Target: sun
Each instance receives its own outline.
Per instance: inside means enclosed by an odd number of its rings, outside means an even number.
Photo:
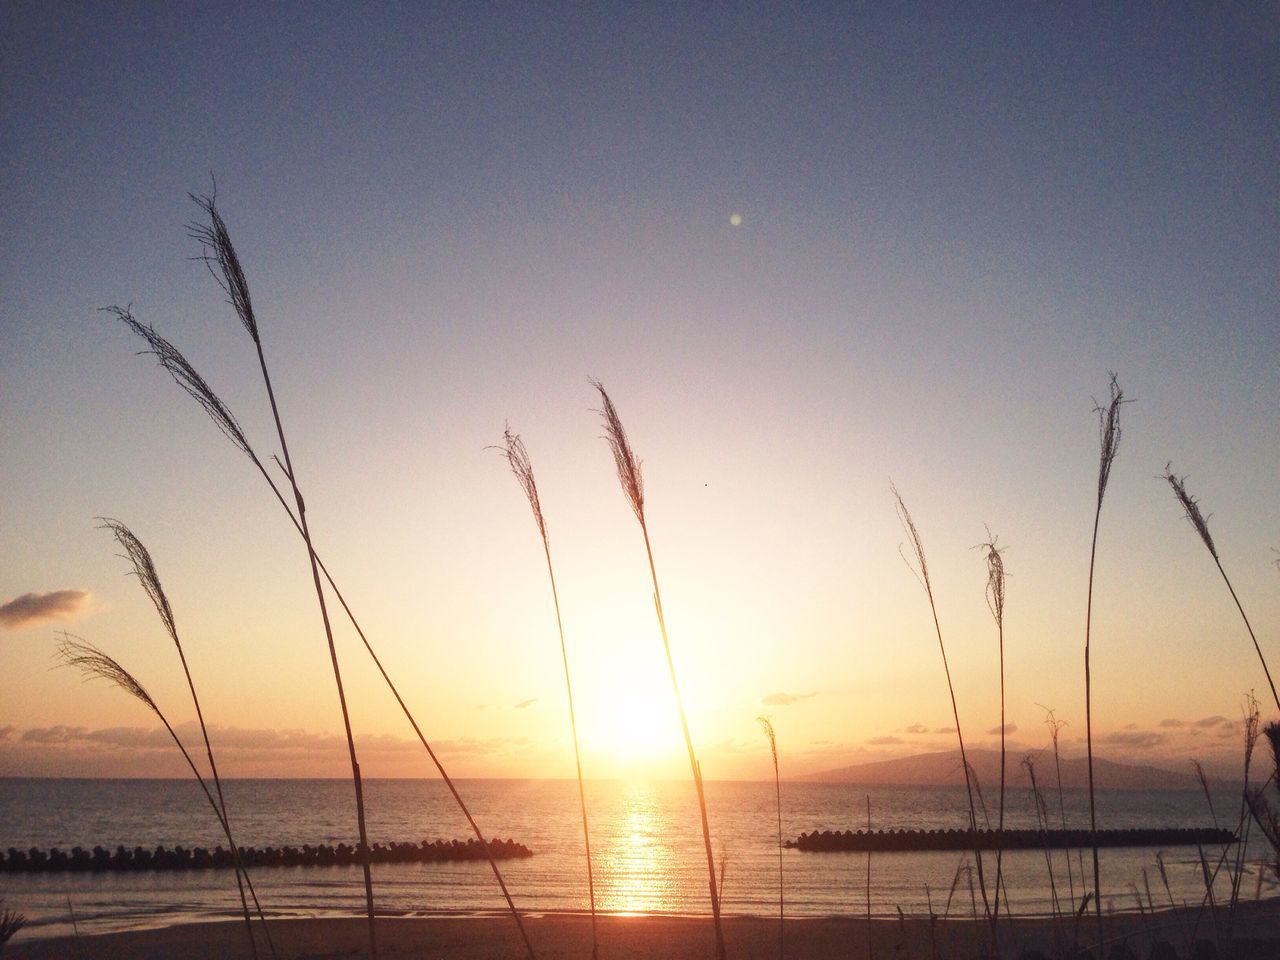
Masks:
[[[656,764],[678,754],[681,746],[681,734],[673,697],[668,690],[637,686],[614,692],[607,703],[600,703],[594,713],[591,744],[595,751],[623,770],[633,771]]]

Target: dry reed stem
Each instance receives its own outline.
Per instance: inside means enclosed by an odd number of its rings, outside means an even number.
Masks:
[[[139,323],[118,308],[106,308],[152,345],[163,345],[163,351],[143,351],[160,357],[164,367],[178,384],[196,400],[215,423],[249,459],[267,484],[299,535],[306,540],[302,526],[276,482],[238,428],[234,435],[225,428],[225,424],[236,424],[236,420],[217,396],[181,353],[150,327]],[[317,553],[316,559],[322,573],[369,655],[478,840],[530,955],[532,951],[520,917],[487,841],[452,780],[386,670],[359,622],[323,561]]]
[[[75,635],[62,631],[56,654],[63,665],[79,668],[84,680],[100,679],[119,688],[142,703],[156,715],[179,750],[205,796],[227,839],[238,871],[242,872],[252,894],[252,884],[244,867],[239,858],[239,852],[232,837],[229,822],[191,756],[167,718],[140,682],[113,658],[94,645]],[[253,898],[265,931],[266,923],[255,893]],[[250,929],[250,938],[254,957],[258,956],[256,943]],[[274,954],[274,944],[270,945]]]
[[[204,246],[200,258],[227,295],[239,319],[254,343],[283,458],[283,467],[294,493],[298,520],[308,552],[308,559],[335,680],[347,742],[355,794],[361,865],[363,869],[371,960],[377,960],[377,950],[374,901],[362,782],[338,657],[302,496],[290,456],[286,438],[245,276],[225,224],[216,208],[214,196],[199,196],[192,194],[191,198],[209,217],[209,225],[194,223],[188,226],[189,234]]]
[[[1255,633],[1240,601],[1226,573],[1209,529],[1207,521],[1200,508],[1199,501],[1188,492],[1185,485],[1186,476],[1178,477],[1171,471],[1171,464],[1166,464],[1166,469],[1163,475],[1183,509],[1185,517],[1203,541],[1220,573],[1241,616],[1252,641],[1264,671],[1278,711],[1280,711],[1280,697]]]
[[[1095,403],[1095,411],[1098,415],[1100,451],[1096,506],[1090,557],[1086,620],[1085,659],[1087,761],[1094,888],[1094,898],[1099,956],[1103,954],[1104,932],[1100,883],[1100,863],[1097,834],[1096,798],[1093,763],[1091,710],[1092,699],[1090,655],[1091,651],[1091,636],[1092,602],[1098,532],[1101,510],[1112,467],[1116,457],[1121,436],[1120,411],[1125,399],[1116,374],[1110,373],[1109,399],[1106,405]]]
[[[769,743],[775,774],[775,787],[777,822],[779,883],[779,958],[785,956],[785,941],[784,937],[785,917],[782,820],[781,813],[780,778],[776,734],[771,720],[766,716],[760,715],[757,720]]]
[[[1006,593],[1006,580],[1002,550],[997,547],[997,539],[987,528],[988,540],[980,546],[987,564],[988,578],[986,589],[986,598],[997,627],[998,637],[1000,681],[1000,785],[998,827],[1001,838],[1001,847],[997,852],[997,866],[993,916],[998,917],[1002,880],[1003,838],[1006,790],[1006,719],[1005,660],[1003,622]]]
[[[624,428],[614,405],[600,381],[592,379],[591,383],[599,393],[602,403],[601,414],[605,429],[605,439],[612,453],[621,487],[641,527],[652,583],[655,608],[700,810],[716,945],[716,953],[719,960],[725,960],[726,952],[717,891],[715,858],[713,854],[703,780],[689,728],[670,647],[645,512],[641,464],[631,448]]]
[[[899,519],[908,537],[916,562],[914,567],[900,547],[900,552],[904,561],[925,590],[929,602],[946,677],[966,783],[970,817],[970,827],[975,839],[975,858],[986,918],[991,922],[993,947],[996,947],[996,920],[991,907],[987,892],[980,846],[976,842],[978,824],[973,773],[967,758],[953,682],[941,631],[924,548],[921,536],[898,489],[890,482]]]
[[[1053,709],[1041,707],[1046,710],[1045,722],[1049,728],[1054,756],[1060,819],[1063,831],[1067,830],[1067,820],[1065,810],[1065,800],[1061,769],[1059,745],[1059,735],[1061,727],[1066,726],[1066,721],[1060,721],[1056,719]],[[1071,860],[1071,851],[1069,847],[1064,849],[1068,870],[1071,911],[1074,915],[1075,907],[1074,876]]]
[[[99,518],[102,528],[111,531],[118,545],[125,551],[123,558],[130,562],[133,574],[139,581],[156,610],[166,631],[177,650],[201,731],[222,817],[227,826],[229,844],[234,863],[239,893],[250,938],[256,956],[256,943],[253,939],[252,925],[245,893],[245,883],[249,884],[272,956],[276,956],[275,945],[248,875],[240,860],[238,847],[231,835],[229,816],[226,809],[225,798],[198,696],[193,679],[177,629],[171,606],[159,578],[155,563],[142,541],[122,522],[109,518]]]
[[[560,641],[567,696],[569,717],[575,757],[587,872],[592,939],[592,957],[597,958],[599,954],[592,860],[583,774],[565,637],[549,543],[549,537],[530,457],[521,438],[507,426],[504,430],[504,446],[496,448],[507,461],[529,503],[542,540],[549,578]]]

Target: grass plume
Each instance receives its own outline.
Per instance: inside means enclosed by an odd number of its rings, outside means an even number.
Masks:
[[[223,790],[202,710],[194,682],[179,635],[171,605],[161,583],[153,558],[141,540],[121,521],[109,518],[100,518],[102,528],[109,530],[124,553],[123,558],[128,560],[136,577],[154,606],[167,633],[176,647],[199,724],[222,818],[225,825],[246,925],[255,956],[257,951],[245,889],[248,878],[240,858],[238,847],[233,838]],[[273,958],[276,952],[270,932],[263,917],[262,924]],[[255,893],[253,898],[260,917],[262,912]]]
[[[296,505],[296,515],[307,549],[309,563],[335,681],[348,748],[355,795],[361,864],[363,869],[371,960],[378,960],[373,890],[362,781],[336,647],[307,518],[304,501],[290,455],[280,413],[271,380],[258,325],[245,276],[225,223],[216,208],[215,197],[191,195],[192,199],[208,216],[208,223],[193,223],[188,226],[190,236],[202,244],[201,259],[227,295],[236,315],[254,343],[283,458],[282,467],[291,485]]]
[[[144,705],[156,715],[181,753],[215,815],[226,838],[236,864],[238,879],[242,874],[252,894],[252,884],[240,859],[225,812],[225,808],[214,796],[190,754],[165,715],[143,685],[116,660],[99,648],[81,638],[64,631],[57,648],[57,656],[62,664],[79,670],[85,681],[99,679],[117,687]],[[245,905],[246,922],[250,927],[249,933],[254,957],[259,956]],[[266,925],[259,905],[258,913],[265,931]],[[274,957],[275,952],[273,943],[271,948]],[[253,898],[256,906],[257,899],[254,893]]]
[[[1000,782],[998,828],[1001,838],[1001,847],[997,848],[996,865],[996,886],[993,911],[993,923],[998,916],[1002,881],[1003,844],[1006,792],[1006,723],[1005,656],[1003,622],[1006,594],[1006,585],[1004,563],[1002,551],[997,545],[997,538],[988,530],[988,540],[980,546],[987,566],[988,578],[986,589],[986,598],[997,627],[998,637],[1000,684]]]
[[[250,461],[266,483],[300,537],[306,542],[303,528],[272,474],[247,440],[236,419],[225,404],[179,350],[150,326],[137,321],[128,310],[110,306],[106,311],[124,322],[130,330],[144,339],[150,348],[142,353],[153,355],[181,388],[197,402],[220,430]],[[518,927],[530,958],[534,955],[519,913],[510,895],[496,860],[492,855],[487,841],[457,788],[385,668],[357,618],[321,557],[313,550],[319,569],[379,672],[479,842],[510,911]]]
[[[700,810],[715,935],[717,958],[724,960],[726,955],[717,889],[716,866],[712,848],[703,780],[689,729],[671,652],[647,524],[644,501],[644,492],[640,461],[635,456],[615,406],[600,381],[592,380],[592,384],[599,393],[602,405],[600,412],[605,428],[605,439],[611,450],[622,490],[641,527],[652,581],[655,608]]]
[[[1163,478],[1168,482],[1188,521],[1198,534],[1208,550],[1236,605],[1256,650],[1278,711],[1280,711],[1280,697],[1257,638],[1240,600],[1224,569],[1207,521],[1200,508],[1199,501],[1187,491],[1185,484],[1186,476],[1179,477],[1172,472],[1171,464],[1167,464]]]
[[[780,786],[780,776],[776,735],[772,722],[768,717],[762,715],[756,718],[769,743],[775,774],[775,788],[777,823],[779,888],[779,958],[785,956],[785,899],[784,894],[783,843]]]
[[[924,589],[929,602],[942,659],[965,777],[969,809],[970,829],[976,838],[978,819],[973,775],[965,747],[956,698],[944,642],[940,627],[924,546],[920,534],[898,489],[891,482],[891,487],[899,520],[908,537],[915,560],[914,567],[903,551],[903,558]],[[976,844],[974,854],[985,913],[992,925],[993,946],[996,936],[996,918],[991,908],[986,887],[981,850]]]
[[[569,718],[574,749],[587,872],[592,939],[592,958],[599,956],[593,873],[585,791],[566,644],[549,542],[549,537],[530,457],[520,436],[512,432],[508,426],[504,431],[504,444],[498,450],[508,463],[529,503],[542,540],[559,634],[567,695]]]
[[[1094,891],[1094,901],[1099,955],[1102,955],[1104,937],[1097,828],[1096,803],[1092,741],[1092,721],[1091,714],[1092,696],[1090,663],[1092,606],[1097,544],[1100,515],[1112,467],[1117,455],[1121,436],[1120,415],[1122,405],[1126,402],[1116,374],[1111,373],[1109,387],[1109,400],[1104,404],[1095,403],[1095,411],[1098,417],[1100,452],[1096,505],[1090,556],[1086,619],[1085,654],[1085,682],[1087,764]]]

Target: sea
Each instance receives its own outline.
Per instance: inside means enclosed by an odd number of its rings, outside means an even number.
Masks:
[[[615,914],[707,915],[710,907],[705,854],[695,796],[688,781],[588,781],[586,785],[597,910]],[[0,848],[217,847],[223,838],[206,800],[194,780],[25,779],[0,779]],[[29,922],[18,939],[133,929],[238,916],[239,903],[233,871],[208,869],[182,872],[0,874],[0,898]],[[781,865],[787,917],[928,915],[972,916],[982,909],[969,856],[950,852],[873,853],[859,853],[786,850]],[[499,863],[517,907],[531,914],[588,910],[586,866],[576,780],[470,780],[457,783],[486,837],[516,840],[532,848],[533,857]],[[778,912],[779,866],[774,782],[712,781],[705,784],[717,869],[723,876],[722,907],[727,914],[771,916]],[[902,787],[785,781],[780,787],[784,838],[815,830],[866,829],[869,808],[873,829],[947,829],[968,825],[964,787]],[[226,780],[226,801],[238,843],[251,846],[355,843],[355,797],[349,780]],[[376,910],[383,915],[413,916],[489,914],[506,910],[487,862],[476,862],[374,865]],[[1224,850],[1181,847],[1163,850],[1164,878],[1151,848],[1105,849],[1100,856],[1106,910],[1137,911],[1139,897],[1156,905],[1200,903],[1205,894],[1205,862],[1212,873]],[[367,780],[364,784],[370,843],[468,838],[469,828],[443,783],[433,780]],[[267,915],[294,917],[353,915],[365,909],[360,867],[260,867],[252,876]],[[1214,793],[1212,812],[1203,792],[1115,790],[1098,794],[1099,827],[1205,827],[1219,822],[1235,830],[1240,814],[1239,792]],[[1078,907],[1092,856],[1086,851],[1024,851],[1004,854],[1002,868],[1011,913],[1044,916],[1057,909]],[[1245,899],[1280,895],[1265,866],[1265,841],[1246,849]],[[1024,790],[1006,798],[1006,827],[1036,828],[1035,802]],[[1086,827],[1089,821],[1087,792],[1069,788],[1062,797],[1069,827]],[[1229,895],[1225,869],[1217,877],[1216,897]],[[1060,824],[1057,792],[1049,797],[1055,826]],[[985,798],[994,821],[995,797]],[[993,854],[986,854],[989,885]]]

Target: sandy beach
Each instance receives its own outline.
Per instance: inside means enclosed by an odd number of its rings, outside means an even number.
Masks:
[[[90,936],[26,942],[11,947],[6,955],[18,960],[99,958],[110,960],[211,960],[249,955],[242,924],[226,921]],[[379,918],[379,953],[381,957],[432,960],[515,960],[525,955],[511,918],[495,917]],[[708,918],[609,916],[598,919],[601,956],[610,960],[702,960],[714,956],[712,928]],[[872,921],[872,951],[876,957],[962,958],[986,955],[987,929],[971,921],[930,922],[918,919]],[[272,920],[272,934],[280,957],[292,960],[356,960],[367,956],[366,926],[362,918]],[[867,924],[851,917],[787,921],[786,956],[795,960],[867,957]],[[1153,940],[1166,940],[1184,957],[1196,922],[1196,911],[1171,911],[1144,918],[1132,913],[1107,918],[1108,954],[1121,943],[1133,951],[1124,956],[1148,957]],[[525,921],[538,956],[547,960],[587,960],[591,955],[590,919],[582,915],[532,916]],[[1272,958],[1280,954],[1280,902],[1241,905],[1231,957]],[[1068,955],[1070,927],[1045,920],[1016,920],[1002,925],[1002,954],[1007,957]],[[725,920],[727,951],[734,960],[775,960],[778,956],[778,921],[752,917],[734,917]],[[1208,912],[1199,917],[1197,939],[1212,941],[1216,933]],[[1093,925],[1081,923],[1080,936],[1087,944]]]

